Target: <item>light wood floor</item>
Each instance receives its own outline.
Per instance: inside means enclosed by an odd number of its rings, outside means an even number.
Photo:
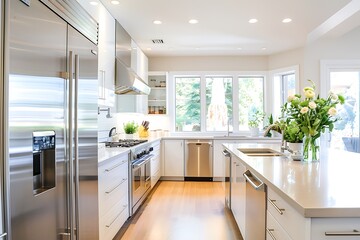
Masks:
[[[120,240],[223,240],[242,239],[241,235],[232,215],[228,209],[224,208],[224,193],[220,182],[188,182],[162,181],[157,186],[144,204],[133,217],[118,234],[114,239]]]

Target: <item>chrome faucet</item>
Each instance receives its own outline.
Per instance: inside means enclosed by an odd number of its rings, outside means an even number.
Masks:
[[[278,132],[280,131],[278,130],[282,131],[280,133],[282,137],[281,140],[281,151],[283,154],[285,150],[290,151],[288,152],[293,153],[293,149],[292,151],[287,145],[287,141],[284,139],[284,135],[283,130],[279,129],[279,125],[277,124],[272,124],[270,125],[265,129],[264,134],[263,136],[266,137],[270,130],[274,130]]]

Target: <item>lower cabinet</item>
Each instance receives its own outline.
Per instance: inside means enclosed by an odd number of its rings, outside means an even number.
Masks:
[[[267,240],[324,240],[336,239],[337,240],[352,240],[359,239],[360,235],[360,217],[346,218],[337,217],[329,218],[324,217],[322,218],[306,218],[298,212],[272,189],[268,186],[268,200],[267,223],[266,229],[267,235]]]
[[[163,153],[164,179],[175,180],[184,180],[184,169],[185,165],[184,154],[184,140],[163,140]]]
[[[245,225],[246,191],[246,182],[243,174],[246,170],[246,167],[237,157],[233,156],[231,158],[232,163],[231,170],[231,209],[233,213],[235,219],[242,235],[245,240],[246,238]]]
[[[151,162],[151,188],[153,188],[160,178],[161,176],[161,157],[160,144],[160,140],[151,144],[152,148],[153,146],[153,150],[152,152],[153,156]]]
[[[112,239],[116,234],[129,216],[129,197],[128,193],[129,189],[129,181],[128,177],[129,163],[129,158],[128,153],[117,157],[114,157],[98,168],[99,181],[98,179],[99,186],[98,195],[99,193],[99,225],[100,239],[105,240]]]

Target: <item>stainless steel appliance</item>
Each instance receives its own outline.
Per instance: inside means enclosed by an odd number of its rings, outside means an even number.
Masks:
[[[266,198],[266,190],[267,186],[257,177],[251,172],[248,169],[243,175],[246,180],[246,196],[245,225],[246,239],[252,240],[253,239],[265,239],[266,233]]]
[[[113,142],[106,142],[105,145],[107,147],[132,147],[137,145],[143,143],[147,142],[147,140],[141,139],[119,139],[119,141]]]
[[[225,191],[225,206],[231,209],[231,169],[231,155],[225,148],[222,153],[223,153],[224,157],[224,173],[225,179],[224,177]]]
[[[4,239],[7,235],[7,224],[6,220],[8,217],[8,210],[7,205],[8,197],[7,190],[8,186],[6,180],[8,176],[8,170],[7,172],[5,161],[4,161],[6,153],[7,146],[5,128],[5,114],[4,101],[8,93],[4,91],[4,64],[3,66],[4,60],[4,28],[5,10],[4,12],[5,6],[4,1],[1,1],[0,4],[0,95],[3,97],[0,97],[0,157],[1,161],[0,168],[0,225],[0,239]]]
[[[138,147],[133,148],[131,151],[131,171],[128,171],[132,174],[130,179],[132,179],[130,188],[131,190],[131,204],[132,208],[129,215],[133,215],[141,205],[147,196],[150,191],[151,183],[151,158],[154,156],[150,153],[154,150],[153,149],[150,144],[143,144]]]
[[[207,181],[213,181],[213,170],[212,147],[212,140],[186,140],[185,155],[186,156],[185,161],[185,181],[200,181],[198,180]]]
[[[117,59],[116,62],[116,70],[115,89],[115,93],[118,94],[142,94],[149,95],[151,88],[133,71],[129,68],[126,67],[121,61],[122,60]]]
[[[9,239],[98,239],[98,192],[97,127],[98,62],[96,54],[97,48],[97,23],[80,6],[75,0],[62,1],[16,0],[7,0],[8,12],[8,27],[5,38],[9,49],[5,59],[8,99],[7,97],[8,119],[9,155],[8,160],[10,172],[10,196],[11,228]]]

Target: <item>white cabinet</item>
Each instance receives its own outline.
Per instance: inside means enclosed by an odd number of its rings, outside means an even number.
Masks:
[[[114,107],[115,103],[115,92],[114,94],[115,85],[114,81],[115,77],[115,20],[105,7],[100,4],[99,7],[99,21],[98,56],[98,68],[99,72],[98,77],[99,85],[98,89],[99,93],[98,104],[101,106]]]
[[[225,165],[223,157],[223,152],[222,154],[223,148],[222,144],[227,143],[239,143],[239,141],[233,140],[214,140],[213,143],[213,180],[216,181],[220,181],[224,182],[225,178],[224,174],[225,172],[225,168],[224,170]]]
[[[147,83],[148,79],[148,59],[147,57],[136,43],[132,40],[131,43],[131,50],[132,48],[131,55],[131,68],[136,72],[139,77],[141,77],[144,82]]]
[[[166,177],[163,179],[183,180],[184,178],[184,140],[163,140],[163,160],[164,172],[163,176]]]
[[[148,97],[148,114],[166,114],[167,112],[167,79],[167,73],[161,72],[149,72],[148,81],[149,86],[151,87],[151,91]]]
[[[232,155],[231,158],[231,195],[231,209],[233,213],[235,219],[242,235],[244,239],[246,239],[245,224],[245,218],[246,196],[246,182],[243,174],[246,170],[246,166],[236,157]]]
[[[269,187],[268,188],[268,214],[270,213],[279,224],[287,233],[293,240],[302,240],[306,239],[306,234],[307,234],[305,230],[308,229],[310,223],[309,218],[305,218],[291,206],[282,198]],[[271,229],[271,225],[266,227]]]
[[[157,141],[151,144],[151,147],[153,147],[153,151],[152,152],[153,156],[151,162],[151,188],[153,188],[160,178],[161,176],[161,153],[160,144],[160,140]]]
[[[117,157],[114,157],[99,167],[98,172],[98,182],[99,190],[98,188],[99,200],[99,225],[100,239],[103,240],[112,239],[116,234],[129,216],[129,187],[128,171],[129,169],[129,159],[128,154],[124,154]]]
[[[146,95],[118,95],[116,96],[117,100],[117,112],[121,112],[128,113],[126,112],[135,113],[133,112],[138,113],[147,114],[147,102],[148,96]]]

